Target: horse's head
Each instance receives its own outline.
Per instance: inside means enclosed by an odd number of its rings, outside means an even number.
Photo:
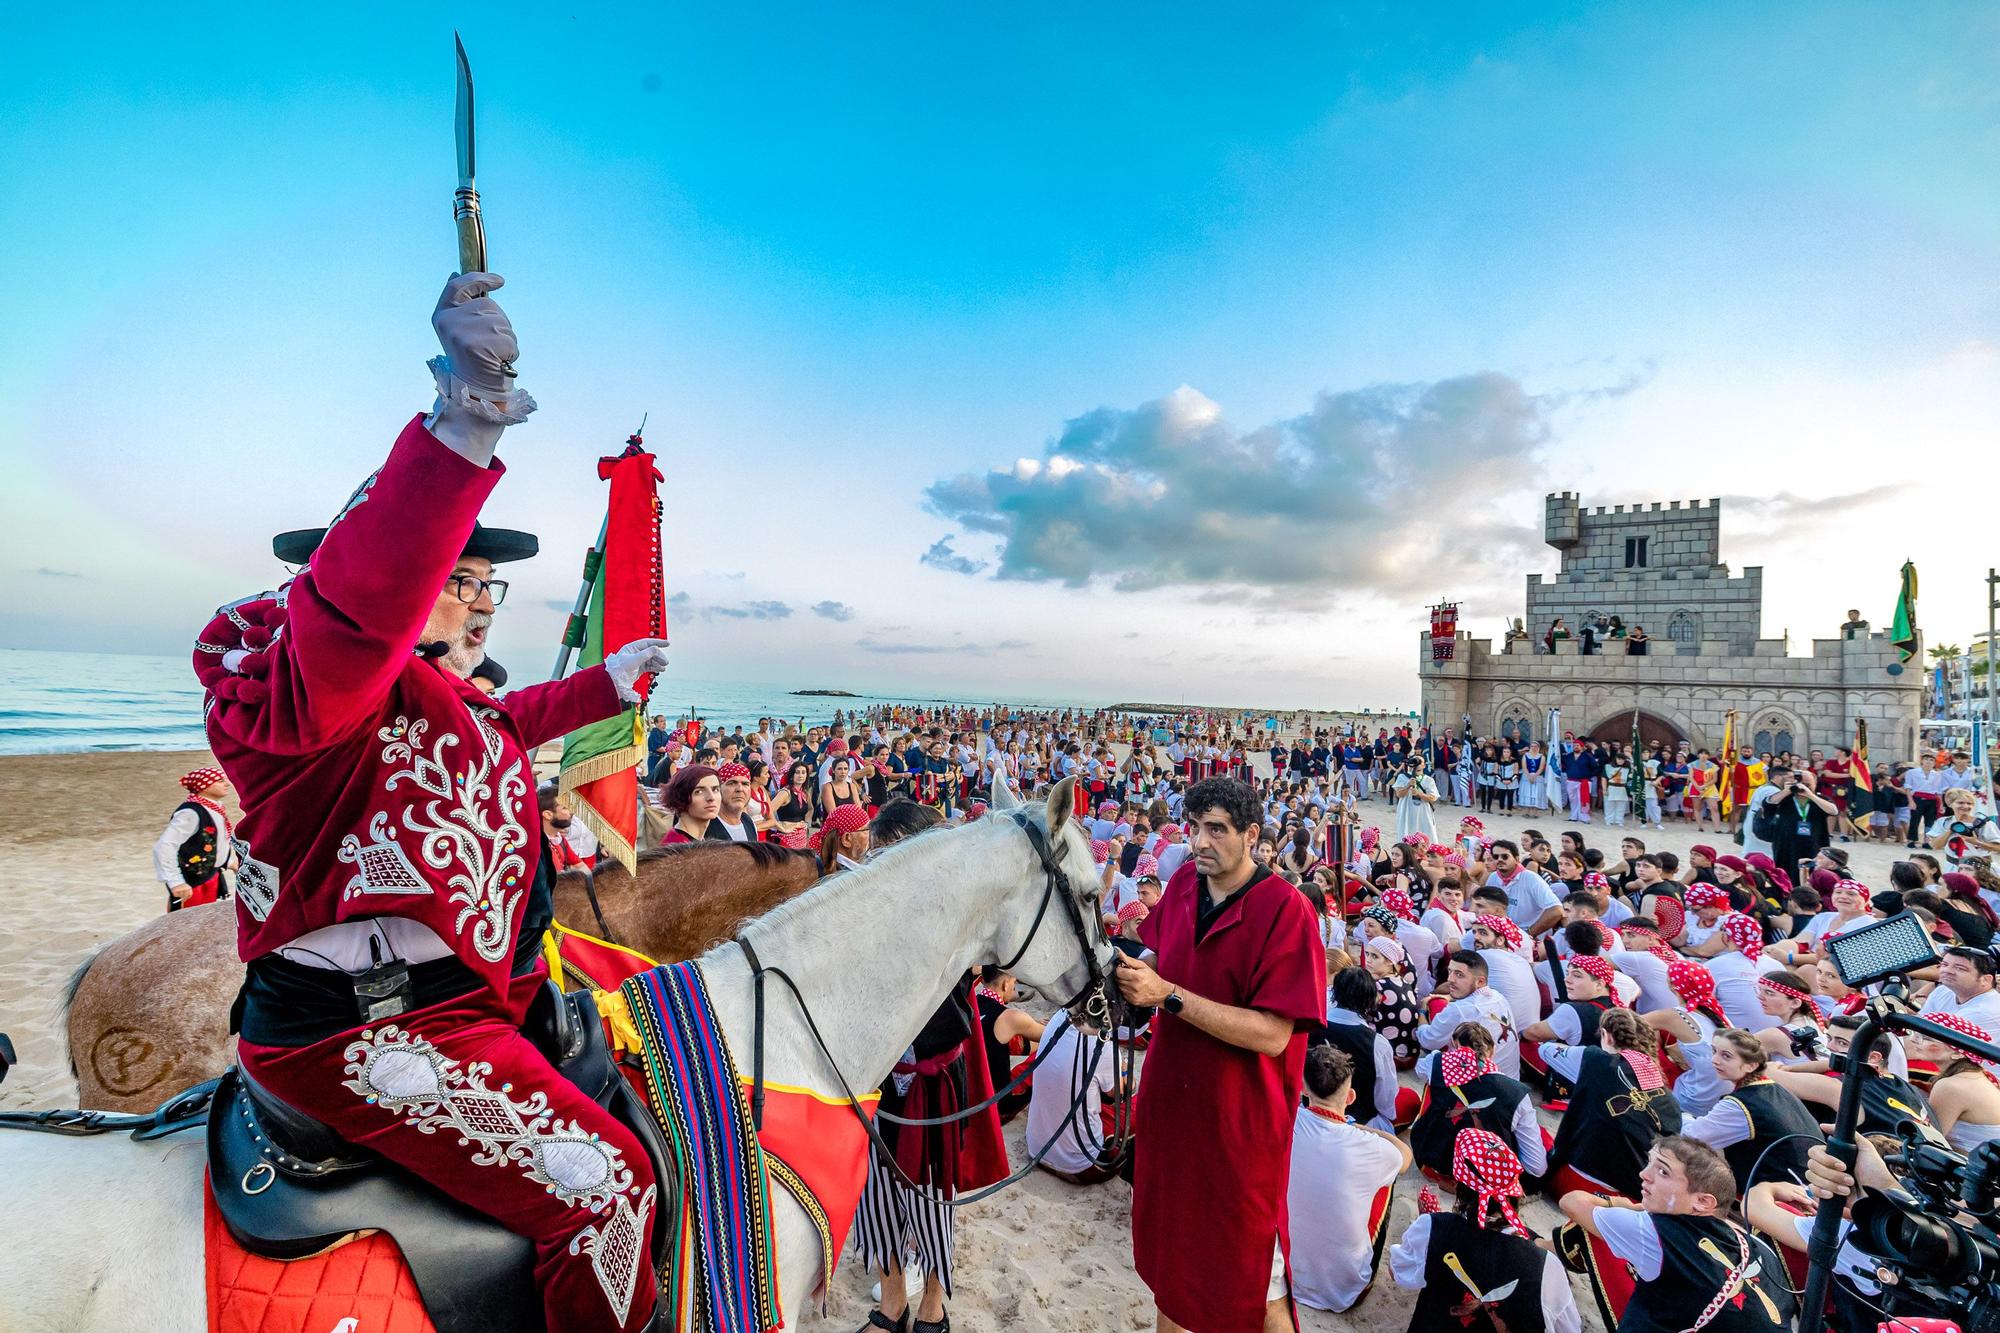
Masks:
[[[1107,1025],[1109,990],[1115,952],[1104,931],[1100,906],[1102,887],[1101,871],[1092,858],[1089,837],[1074,818],[1074,778],[1058,782],[1041,807],[1022,805],[995,816],[994,822],[1017,841],[1025,876],[1002,909],[995,936],[996,962],[1042,993],[1065,1003],[1077,1021],[1101,1028]]]

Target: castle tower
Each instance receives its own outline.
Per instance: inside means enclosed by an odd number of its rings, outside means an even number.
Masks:
[[[1561,555],[1561,571],[1551,580],[1529,576],[1526,628],[1538,640],[1557,615],[1579,636],[1585,623],[1615,616],[1629,629],[1641,625],[1660,645],[1654,652],[1695,653],[1703,641],[1728,643],[1731,654],[1750,654],[1761,633],[1761,568],[1748,568],[1737,578],[1720,559],[1720,499],[1583,508],[1574,492],[1560,492],[1545,497],[1545,538]]]

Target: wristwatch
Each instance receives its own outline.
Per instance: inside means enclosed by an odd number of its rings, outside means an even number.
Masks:
[[[1177,988],[1167,995],[1161,1002],[1161,1008],[1170,1014],[1178,1015],[1182,1013],[1184,1005],[1183,998]]]

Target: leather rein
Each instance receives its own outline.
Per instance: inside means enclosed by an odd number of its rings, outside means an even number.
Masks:
[[[958,1207],[984,1199],[1030,1174],[1067,1131],[1076,1136],[1072,1124],[1086,1103],[1095,1076],[1081,1023],[1090,1023],[1111,1034],[1114,1059],[1123,1071],[1131,1064],[1129,1044],[1119,1042],[1111,1025],[1110,980],[1095,952],[1081,907],[1045,833],[1023,812],[1007,815],[1027,836],[1046,878],[1043,896],[1023,943],[1000,968],[1008,972],[1026,955],[1047,916],[1051,900],[1061,901],[1090,973],[1082,990],[1063,1006],[1078,1029],[1071,1070],[1072,1101],[1056,1133],[1016,1172],[999,1181],[955,1198],[935,1200],[945,1207]],[[931,1118],[906,1118],[880,1111],[875,1118],[866,1113],[825,1040],[798,985],[783,969],[763,964],[750,940],[740,937],[735,941],[751,966],[754,989],[753,1076],[751,1102],[753,1127],[761,1129],[765,1101],[764,1056],[766,1018],[765,977],[776,977],[791,992],[817,1048],[833,1072],[847,1103],[861,1124],[879,1161],[904,1188],[925,1189],[904,1172],[874,1123],[876,1118],[907,1127],[929,1127],[955,1123],[985,1112],[1025,1083],[1054,1047],[1046,1042],[1003,1088],[981,1102],[948,1115]],[[1129,1112],[1121,1101],[1117,1115],[1120,1152]]]

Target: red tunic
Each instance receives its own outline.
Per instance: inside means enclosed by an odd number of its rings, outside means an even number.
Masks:
[[[1162,978],[1211,1001],[1273,1013],[1292,1020],[1296,1030],[1282,1058],[1271,1058],[1227,1044],[1164,1012],[1158,1012],[1137,1099],[1133,1219],[1135,1265],[1163,1313],[1184,1327],[1207,1333],[1261,1333],[1275,1241],[1289,1255],[1287,1192],[1294,1116],[1301,1096],[1308,1027],[1323,1021],[1326,1001],[1325,955],[1311,907],[1292,885],[1264,870],[1210,925],[1200,944],[1195,943],[1196,895],[1207,893],[1191,860],[1174,874],[1159,904],[1140,926],[1141,939],[1157,956]]]
[[[417,418],[405,428],[382,467],[351,498],[309,563],[284,592],[283,625],[264,654],[269,698],[256,702],[215,698],[206,718],[209,745],[240,795],[244,815],[237,829],[239,953],[250,961],[311,931],[348,919],[395,915],[427,924],[497,996],[507,995],[515,932],[537,867],[540,841],[531,753],[542,742],[614,713],[623,705],[601,666],[493,698],[413,652],[437,597],[503,467],[478,467],[434,439]]]

